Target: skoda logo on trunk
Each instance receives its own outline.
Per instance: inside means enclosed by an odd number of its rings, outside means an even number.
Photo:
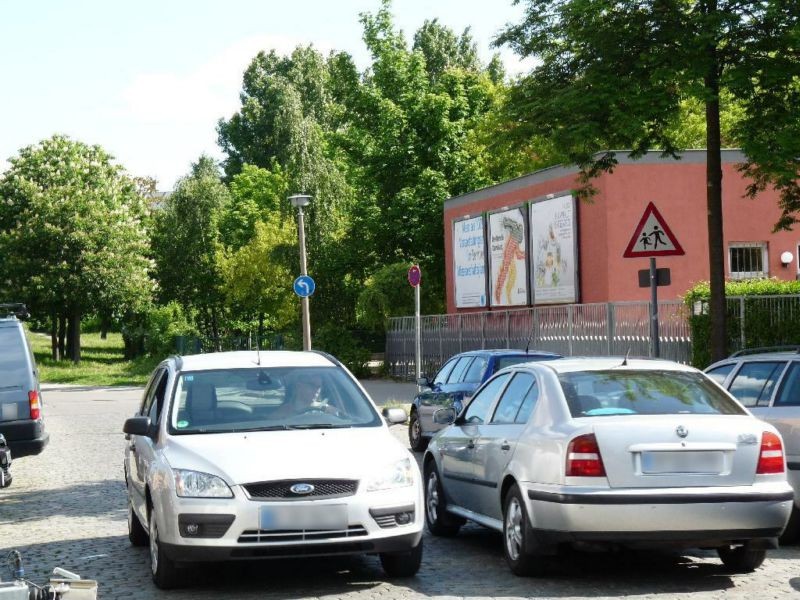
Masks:
[[[309,494],[313,492],[316,486],[306,483],[298,483],[291,486],[290,490],[293,494],[300,495],[305,495]]]
[[[689,432],[688,431],[684,426],[680,425],[675,430],[677,435],[681,438],[685,438],[687,437]]]

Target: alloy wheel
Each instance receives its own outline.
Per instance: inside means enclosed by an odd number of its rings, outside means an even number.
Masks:
[[[158,532],[156,522],[155,515],[151,515],[150,522],[150,536],[149,545],[150,549],[151,569],[153,574],[157,574],[158,566],[159,553],[158,544]]]
[[[522,509],[517,498],[515,497],[510,500],[507,510],[505,528],[505,541],[508,555],[514,562],[519,559],[523,545],[523,531],[522,533],[523,522]]]
[[[438,515],[439,502],[438,485],[438,478],[435,470],[432,470],[428,478],[427,486],[426,505],[429,521],[436,522]]]

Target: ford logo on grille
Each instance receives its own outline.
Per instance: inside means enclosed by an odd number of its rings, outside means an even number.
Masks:
[[[687,437],[689,432],[688,431],[684,426],[680,425],[675,430],[677,435],[682,438],[686,438]]]
[[[315,490],[315,486],[311,484],[305,483],[298,483],[291,486],[290,490],[293,494],[302,495],[306,495],[311,493]]]

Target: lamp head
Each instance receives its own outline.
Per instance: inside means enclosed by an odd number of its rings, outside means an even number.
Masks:
[[[781,262],[783,266],[788,266],[792,261],[794,257],[793,256],[791,252],[787,251],[786,251],[781,254],[780,259]]]
[[[297,195],[293,195],[288,198],[292,206],[296,208],[302,208],[307,206],[311,202],[312,197],[308,195],[299,194]]]

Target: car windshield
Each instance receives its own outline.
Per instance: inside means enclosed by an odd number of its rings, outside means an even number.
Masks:
[[[381,426],[382,421],[369,401],[349,376],[336,367],[308,367],[276,368],[261,367],[256,368],[211,370],[180,373],[177,380],[170,417],[170,432],[174,434],[296,429],[359,427]]]
[[[673,371],[643,370],[608,370],[597,371],[570,372],[558,374],[561,386],[573,417],[625,415],[682,414],[746,414],[744,410],[706,377],[700,373]]]

